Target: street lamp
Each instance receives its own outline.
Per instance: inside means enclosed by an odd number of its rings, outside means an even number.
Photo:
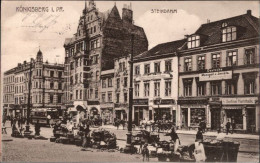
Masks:
[[[31,84],[32,68],[32,64],[33,60],[31,58],[29,73],[28,89],[28,95],[27,110],[27,117],[26,130],[24,131],[24,135],[27,136],[29,136],[31,132],[30,131],[30,126],[29,122],[30,116],[30,107],[31,103],[30,105],[31,99]]]
[[[124,150],[125,153],[132,153],[133,151],[133,147],[131,143],[132,133],[132,115],[133,99],[133,55],[134,51],[133,47],[134,43],[134,34],[131,34],[131,52],[129,64],[130,64],[130,79],[129,96],[129,110],[128,125],[127,142],[126,146]]]

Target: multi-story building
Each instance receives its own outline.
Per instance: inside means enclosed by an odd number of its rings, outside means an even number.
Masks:
[[[41,51],[39,50],[36,57],[36,60],[33,59],[29,62],[24,61],[22,65],[20,62],[17,67],[7,71],[4,74],[4,99],[3,103],[7,110],[7,115],[11,115],[13,116],[17,115],[26,116],[27,110],[29,84],[30,72],[30,66],[32,71],[31,78],[31,95],[30,99],[32,109],[40,108],[44,108],[49,109],[49,108],[56,109],[62,114],[61,106],[63,101],[63,84],[64,80],[63,76],[64,66],[63,64],[51,64],[47,62],[43,63],[43,56]]]
[[[100,12],[96,7],[94,1],[90,1],[88,7],[85,3],[85,7],[79,21],[78,29],[72,38],[66,39],[64,45],[66,54],[65,57],[65,72],[66,78],[65,95],[67,108],[71,107],[80,112],[84,112],[88,111],[89,114],[82,114],[83,117],[91,116],[92,117],[100,115],[100,92],[101,84],[100,76],[102,71],[114,69],[114,58],[130,54],[131,50],[131,35],[133,34],[135,39],[134,48],[134,55],[140,54],[142,52],[147,50],[148,46],[147,38],[143,29],[133,24],[133,12],[130,6],[124,6],[122,13],[122,19],[116,6],[113,7],[111,11],[105,12]]]
[[[112,69],[110,70],[102,71],[101,74],[101,91],[100,95],[101,95],[100,99],[101,117],[105,125],[106,124],[112,124],[114,121],[114,83],[114,70]]]
[[[141,120],[167,120],[172,122],[177,123],[176,115],[178,115],[177,110],[178,86],[178,65],[177,50],[184,44],[185,40],[179,40],[177,41],[169,42],[160,44],[156,46],[150,50],[139,55],[134,58],[133,75],[134,73],[133,93],[134,91],[133,110],[133,117],[135,124],[139,124]]]
[[[207,127],[213,130],[217,130],[224,127],[227,121],[234,123],[237,131],[259,131],[259,19],[251,15],[251,11],[249,9],[246,14],[217,21],[204,24],[192,35],[187,36],[186,43],[179,52],[179,98],[178,103],[180,111],[179,121],[178,125],[184,128],[197,127],[201,121],[206,121]]]
[[[114,92],[114,114],[115,112],[114,117],[121,120],[128,120],[129,104],[128,106],[129,100],[129,96],[130,76],[130,70],[129,63],[130,59],[129,54],[128,56],[116,58],[115,60],[114,67]]]

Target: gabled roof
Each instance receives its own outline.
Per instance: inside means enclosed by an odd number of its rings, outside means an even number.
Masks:
[[[227,26],[236,26],[237,28],[237,40],[247,39],[257,37],[259,36],[259,19],[251,15],[251,12],[246,14],[221,20],[205,24],[202,24],[200,27],[194,34],[199,34],[197,35],[205,36],[201,43],[201,46],[205,46],[215,44],[221,43],[222,41],[222,28],[223,30],[222,24],[227,22]]]
[[[149,50],[138,55],[134,57],[134,60],[137,60],[147,58],[153,58],[158,56],[162,57],[163,55],[172,54],[172,56],[174,56],[176,51],[184,44],[186,40],[185,39],[181,39],[183,40],[179,40],[170,42],[163,43],[156,46]]]

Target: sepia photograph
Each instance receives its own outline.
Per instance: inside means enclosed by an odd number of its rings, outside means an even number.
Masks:
[[[259,55],[260,9],[259,1],[134,1],[66,0],[25,0],[21,1],[3,0],[1,4],[0,108],[1,118],[1,133],[0,152],[1,162],[259,162],[259,140],[260,126],[259,81],[260,59]]]

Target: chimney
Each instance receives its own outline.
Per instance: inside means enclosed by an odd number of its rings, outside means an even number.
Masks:
[[[252,13],[252,11],[251,10],[247,10],[247,15],[251,15]]]
[[[122,20],[124,21],[132,24],[133,22],[133,12],[131,8],[131,6],[126,5],[125,4],[123,8],[122,11],[123,9],[122,14]]]
[[[26,65],[26,63],[28,62],[24,61],[24,65]]]

